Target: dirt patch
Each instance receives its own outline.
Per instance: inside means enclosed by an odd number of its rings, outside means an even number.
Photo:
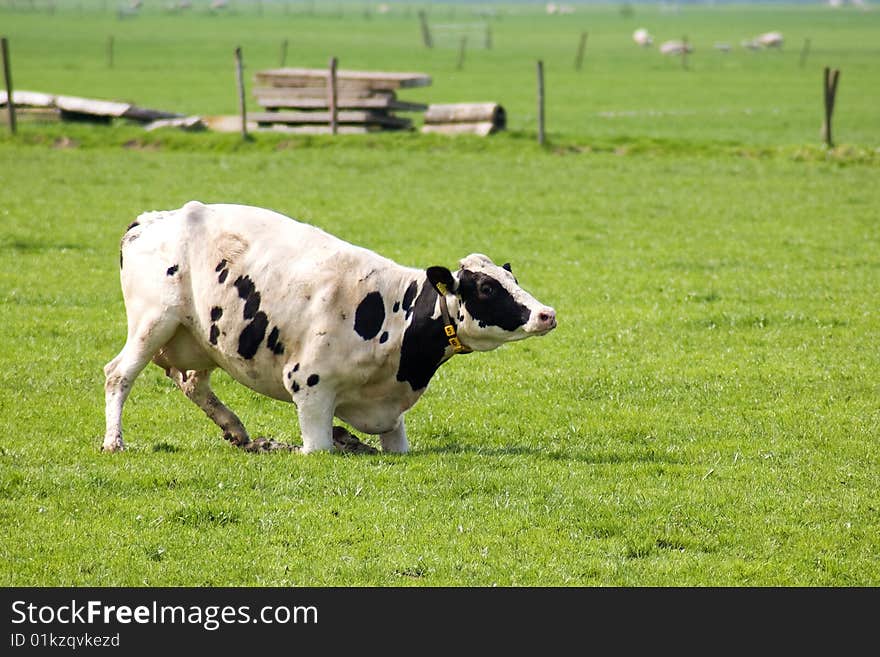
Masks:
[[[66,136],[62,136],[55,139],[52,144],[52,147],[58,149],[71,149],[79,147],[79,142]]]
[[[134,139],[128,141],[123,144],[123,148],[131,150],[152,151],[159,151],[161,148],[160,144],[155,142],[146,142],[140,139]]]

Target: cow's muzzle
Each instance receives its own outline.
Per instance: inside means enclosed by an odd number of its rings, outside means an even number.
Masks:
[[[536,313],[533,325],[530,333],[538,335],[542,335],[556,328],[557,324],[556,312],[553,308],[549,307],[542,308]]]

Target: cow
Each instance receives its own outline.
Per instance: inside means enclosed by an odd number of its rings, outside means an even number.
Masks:
[[[438,368],[455,355],[492,350],[505,343],[546,334],[557,326],[556,312],[521,288],[508,263],[498,266],[487,256],[476,252],[460,260],[457,272],[440,265],[421,269],[403,266],[368,249],[348,243],[312,225],[261,207],[192,201],[175,210],[143,212],[127,229],[120,244],[120,278],[127,319],[127,339],[120,353],[104,367],[106,428],[103,451],[123,450],[122,409],[137,376],[151,360],[222,430],[225,440],[247,451],[289,450],[304,453],[331,451],[371,453],[379,451],[333,423],[335,417],[364,434],[378,435],[383,452],[406,453],[409,448],[403,416],[422,395]],[[210,375],[218,367],[255,392],[296,405],[302,442],[300,447],[265,438],[251,438],[240,419],[211,391]]]

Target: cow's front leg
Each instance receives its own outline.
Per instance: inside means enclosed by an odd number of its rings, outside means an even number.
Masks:
[[[333,447],[332,433],[335,402],[335,397],[331,394],[316,390],[310,390],[307,395],[300,394],[295,396],[303,444],[301,453],[309,453],[319,451],[330,451]]]
[[[390,431],[380,434],[380,439],[383,451],[395,453],[405,453],[409,450],[409,446],[406,434],[405,425],[403,416],[401,416],[396,427]]]

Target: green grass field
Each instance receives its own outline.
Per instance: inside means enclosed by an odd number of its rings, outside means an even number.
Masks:
[[[288,64],[320,66],[334,53],[345,67],[425,71],[435,82],[410,97],[428,102],[494,100],[508,108],[511,130],[487,139],[388,134],[332,139],[259,134],[248,144],[235,135],[143,133],[140,128],[21,124],[18,137],[0,136],[0,301],[5,324],[0,351],[0,585],[292,586],[875,586],[880,584],[880,359],[878,179],[880,156],[879,12],[810,8],[687,8],[674,15],[636,6],[633,18],[607,7],[551,17],[517,4],[493,18],[494,49],[469,54],[464,71],[456,71],[454,48],[422,49],[414,15],[365,18],[361,7],[308,15],[299,3],[222,16],[151,13],[123,21],[95,10],[20,11],[0,2],[0,31],[12,40],[16,87],[134,101],[148,107],[217,114],[235,112],[231,49],[242,42],[250,71],[274,65],[280,38],[291,38]],[[125,408],[126,453],[103,455],[103,367],[124,343],[125,319],[118,279],[118,241],[126,226],[143,210],[178,207],[192,198],[272,207],[411,266],[447,265],[475,250],[512,264],[522,285],[558,311],[560,326],[554,333],[484,354],[457,357],[443,367],[407,418],[412,451],[408,456],[249,455],[230,448],[213,425],[152,366],[141,375]],[[255,434],[300,442],[294,407],[262,398],[218,373],[215,388]],[[688,68],[632,45],[628,35],[643,24],[661,40],[686,35],[698,46]],[[821,146],[821,66],[841,68],[834,151]],[[534,60],[547,65],[549,147],[539,149],[534,140]],[[738,41],[771,28],[790,36],[783,52],[714,52],[714,41]],[[591,32],[583,71],[572,68],[579,31]],[[465,21],[465,8],[431,7],[435,20]],[[116,65],[107,70],[103,47],[109,32],[116,38]],[[806,35],[813,43],[806,67],[799,67],[799,46]]]

